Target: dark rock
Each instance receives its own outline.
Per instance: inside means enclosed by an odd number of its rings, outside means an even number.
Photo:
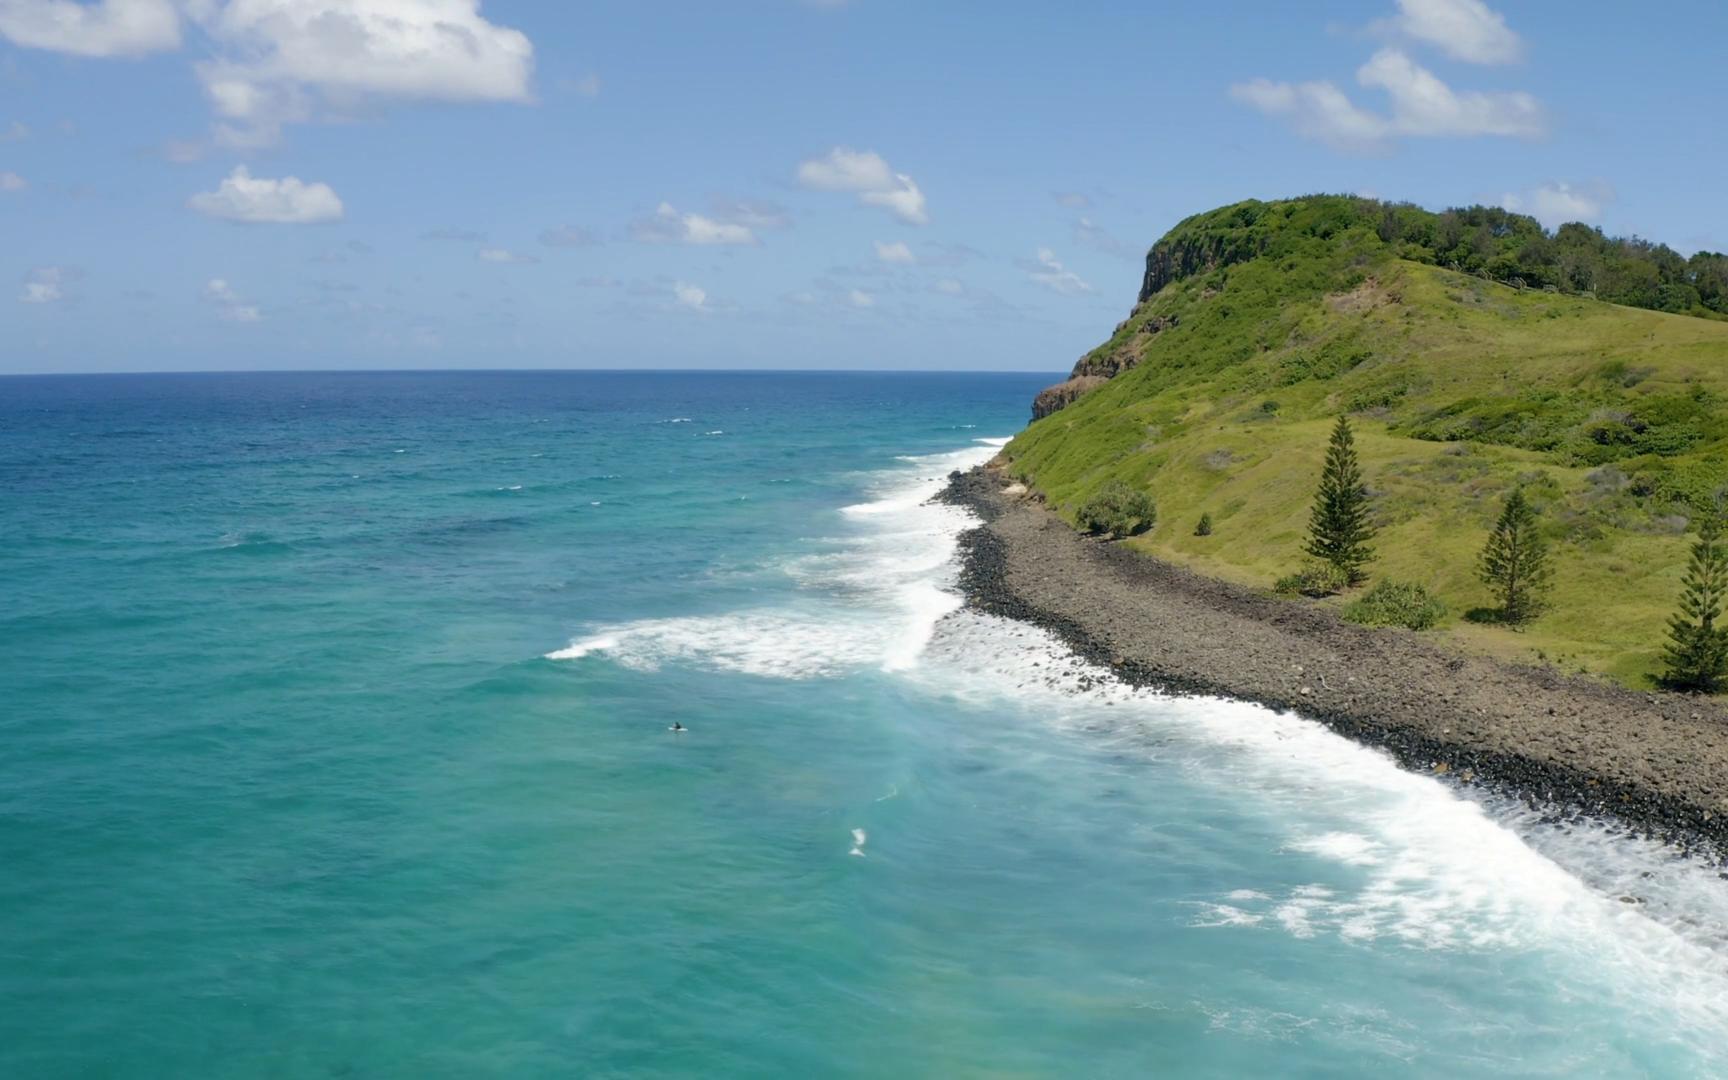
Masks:
[[[1102,385],[1107,381],[1106,377],[1094,375],[1079,375],[1041,391],[1034,400],[1031,413],[1034,421],[1054,413],[1072,403],[1084,394]]]

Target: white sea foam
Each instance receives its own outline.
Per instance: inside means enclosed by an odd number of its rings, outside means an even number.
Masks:
[[[952,588],[956,536],[973,520],[964,510],[928,501],[942,488],[949,472],[985,461],[990,455],[984,447],[910,458],[906,466],[876,476],[869,501],[840,510],[846,534],[827,540],[821,552],[789,561],[782,569],[799,588],[792,602],[725,614],[645,620],[603,628],[547,658],[569,660],[600,652],[624,666],[648,671],[673,662],[764,677],[795,679],[826,677],[870,667],[895,672],[915,666],[937,623],[962,604]]]
[[[1460,788],[1398,767],[1386,753],[1356,744],[1300,717],[1234,701],[1170,696],[1127,686],[1074,657],[1062,644],[1040,629],[964,610],[943,622],[911,677],[936,691],[993,707],[1015,702],[1059,728],[1170,764],[1210,787],[1231,791],[1287,833],[1282,848],[1333,868],[1333,884],[1298,883],[1283,890],[1223,889],[1192,925],[1268,927],[1303,939],[1321,936],[1427,950],[1545,950],[1571,959],[1582,977],[1611,988],[1625,1008],[1649,1015],[1683,1018],[1690,1030],[1728,1041],[1728,894],[1712,868],[1646,843],[1630,843],[1599,824],[1557,830],[1513,800]]]
[[[566,648],[546,654],[546,658],[556,660],[569,660],[578,659],[592,653],[602,651],[616,647],[618,643],[616,638],[608,635],[600,635],[574,642]]]
[[[1264,917],[1227,904],[1203,903],[1196,905],[1202,910],[1188,925],[1198,928],[1208,928],[1224,926],[1254,926],[1262,922]]]
[[[851,848],[848,852],[849,856],[866,857],[863,849],[868,839],[867,831],[862,828],[855,828],[851,830],[852,844]]]
[[[782,678],[826,677],[871,667],[895,672],[923,691],[997,710],[1023,710],[1064,732],[1144,755],[1218,790],[1228,790],[1283,834],[1267,858],[1283,857],[1328,881],[1231,888],[1197,904],[1192,926],[1428,950],[1540,950],[1571,961],[1579,978],[1608,989],[1626,1009],[1685,1028],[1692,1043],[1728,1042],[1728,892],[1710,868],[1597,826],[1554,829],[1518,803],[1402,770],[1384,752],[1358,745],[1300,717],[1240,702],[1171,696],[1129,687],[1081,661],[1044,630],[963,609],[952,591],[955,539],[973,520],[961,509],[929,503],[949,471],[985,461],[1007,440],[980,439],[964,451],[906,459],[876,484],[871,498],[840,511],[849,532],[785,568],[799,588],[796,602],[759,610],[639,622],[604,628],[548,656],[568,660],[600,654],[626,666],[649,667],[675,662]],[[848,853],[863,855],[862,834]]]

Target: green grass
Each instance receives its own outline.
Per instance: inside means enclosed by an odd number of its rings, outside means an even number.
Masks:
[[[1397,258],[1359,228],[1281,244],[1282,253],[1182,277],[1145,302],[1098,352],[1138,353],[1139,365],[1022,433],[1004,451],[1011,468],[1066,515],[1112,480],[1148,490],[1159,506],[1158,525],[1129,544],[1208,573],[1264,588],[1298,567],[1308,508],[1334,416],[1351,412],[1380,530],[1371,577],[1418,583],[1435,593],[1455,616],[1440,633],[1467,647],[1649,683],[1688,552],[1685,518],[1728,480],[1728,324],[1513,288]],[[1475,559],[1504,494],[1521,483],[1542,511],[1558,576],[1545,614],[1520,632],[1460,618],[1492,600],[1475,576]],[[1148,319],[1175,315],[1179,324],[1154,335],[1139,332]],[[1203,512],[1211,515],[1212,535],[1195,536],[1193,524]],[[1326,602],[1343,605],[1362,590]]]

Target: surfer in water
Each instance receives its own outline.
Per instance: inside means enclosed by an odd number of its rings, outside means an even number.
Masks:
[[[676,721],[668,730],[675,733],[682,733],[688,730],[680,722]]]

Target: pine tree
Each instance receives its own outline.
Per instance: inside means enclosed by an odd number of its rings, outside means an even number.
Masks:
[[[1368,495],[1356,454],[1352,432],[1346,417],[1340,416],[1334,428],[1311,514],[1306,553],[1341,570],[1352,585],[1367,577],[1362,567],[1373,558],[1373,551],[1367,545],[1376,533],[1369,521]]]
[[[1723,511],[1720,504],[1702,519],[1697,540],[1693,545],[1677,613],[1669,619],[1669,643],[1664,650],[1666,683],[1676,688],[1712,693],[1721,690],[1728,677],[1728,628],[1717,625],[1728,590],[1728,546],[1722,539]]]
[[[1551,583],[1552,572],[1548,562],[1546,546],[1538,530],[1536,513],[1519,487],[1508,496],[1502,512],[1480,556],[1479,576],[1497,595],[1501,602],[1501,613],[1506,622],[1517,624],[1534,617],[1540,610],[1543,596]]]

